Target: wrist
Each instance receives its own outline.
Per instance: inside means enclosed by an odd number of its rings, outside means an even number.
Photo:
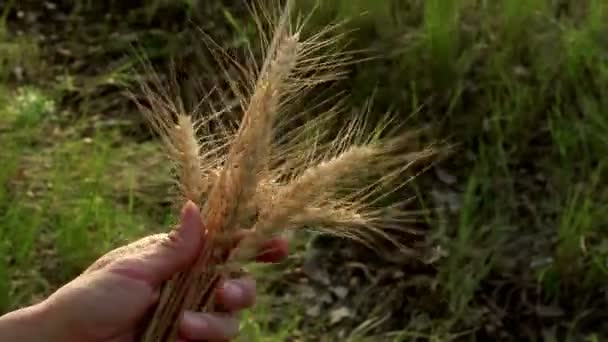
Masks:
[[[21,342],[46,341],[52,342],[57,341],[67,341],[65,334],[61,333],[61,327],[54,325],[52,313],[49,312],[47,304],[43,302],[38,304],[17,310],[0,317],[0,341],[17,341]]]

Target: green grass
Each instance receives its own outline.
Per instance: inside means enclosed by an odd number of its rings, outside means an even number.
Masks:
[[[147,208],[136,193],[142,185],[142,177],[133,176],[131,161],[150,162],[151,158],[162,160],[157,147],[124,143],[116,133],[75,124],[65,131],[59,131],[57,115],[53,102],[40,91],[32,88],[21,88],[8,94],[0,109],[1,117],[0,124],[5,130],[0,137],[3,165],[0,174],[2,185],[0,196],[0,244],[3,267],[0,276],[1,300],[0,312],[28,303],[79,273],[88,264],[104,252],[124,242],[159,229],[161,216],[152,215],[156,209]],[[80,136],[86,128],[93,131],[88,137]],[[160,185],[163,177],[157,177]]]
[[[590,289],[598,290],[603,276],[605,244],[608,239],[605,220],[597,215],[605,209],[607,176],[605,162],[608,109],[606,105],[606,46],[599,37],[606,27],[606,5],[598,0],[569,5],[570,13],[557,19],[554,15],[555,8],[547,1],[427,1],[421,6],[411,5],[409,13],[399,12],[397,1],[386,1],[384,5],[393,8],[393,16],[411,19],[387,21],[384,15],[366,17],[377,39],[381,39],[380,53],[388,57],[377,64],[371,63],[358,73],[359,78],[353,87],[367,89],[378,86],[380,103],[403,108],[422,108],[417,116],[421,124],[432,123],[439,131],[464,145],[447,167],[467,181],[461,192],[461,209],[457,218],[447,219],[448,227],[436,225],[434,237],[447,251],[447,256],[437,263],[440,287],[443,291],[449,314],[434,324],[454,328],[475,325],[475,319],[466,319],[479,305],[475,300],[483,284],[500,272],[508,278],[508,273],[522,270],[505,269],[506,265],[541,259],[552,260],[550,276],[543,270],[526,269],[522,273],[543,274],[547,293],[555,294],[554,287],[563,288],[561,294],[555,296],[558,302],[575,293],[581,301],[577,311],[591,304],[584,292]],[[520,238],[535,236],[547,242],[538,250],[522,245],[515,256],[512,249]],[[532,186],[534,177],[541,177],[551,191],[543,191]],[[356,43],[366,44],[370,33],[364,29]],[[349,15],[337,2],[331,13],[342,12]],[[462,157],[467,153],[474,155],[468,162]],[[369,81],[382,78],[382,83]]]
[[[273,312],[273,302],[272,298],[264,297],[258,298],[256,307],[249,311],[245,312],[241,319],[241,332],[238,341],[249,341],[254,342],[261,341],[278,342],[285,341],[298,335],[302,334],[299,328],[301,317],[300,317],[302,309],[296,304],[287,309],[281,307],[281,315],[287,315],[288,319],[282,319],[277,316],[277,312]],[[280,325],[275,323],[280,321]]]
[[[298,1],[306,8],[318,3],[313,25],[351,18],[344,29],[351,30],[352,47],[368,50],[375,58],[352,68],[353,76],[339,86],[353,93],[352,107],[361,107],[373,91],[378,112],[391,111],[414,126],[430,125],[435,138],[449,138],[459,147],[441,166],[456,178],[458,183],[448,186],[429,175],[416,184],[425,208],[439,206],[430,195],[429,186],[457,193],[458,211],[445,210],[426,218],[429,225],[427,243],[442,252],[427,267],[433,269],[423,293],[433,308],[403,306],[403,323],[371,330],[360,324],[374,317],[360,317],[359,329],[352,328],[341,340],[448,340],[484,338],[488,322],[504,309],[509,326],[496,328],[519,339],[541,340],[580,339],[591,341],[607,339],[608,333],[597,326],[608,302],[601,296],[608,270],[608,220],[605,216],[608,200],[608,46],[604,33],[608,27],[608,4],[601,0],[572,1],[559,8],[556,1],[499,0],[357,1]],[[30,302],[68,279],[106,249],[164,226],[166,215],[157,198],[165,195],[160,189],[148,190],[145,184],[167,184],[140,171],[156,167],[159,153],[154,142],[136,143],[121,131],[103,127],[109,97],[98,97],[98,90],[128,82],[123,67],[130,64],[121,59],[109,73],[84,77],[77,74],[55,88],[0,86],[0,257],[0,311]],[[315,327],[305,315],[306,303],[281,303],[271,286],[262,296],[260,305],[243,316],[243,341],[286,341],[296,335],[303,340],[314,340],[327,329],[325,315],[317,318]],[[141,34],[149,53],[162,62],[191,42],[183,39],[184,25],[174,31],[143,33],[129,26],[143,25],[137,12],[166,29],[163,13],[182,13],[189,20],[201,20],[196,0],[172,5],[163,1],[152,1],[145,7],[133,7],[122,28]],[[16,37],[4,28],[7,15],[3,15],[0,37],[0,80],[7,81],[17,65],[30,72],[42,65],[40,50],[27,36]],[[219,15],[201,21],[201,26],[225,29],[220,41],[231,48],[242,47],[255,36],[240,8],[218,0],[209,4]],[[78,92],[81,113],[65,115],[59,98],[64,92]],[[525,315],[529,307],[560,307],[565,314],[556,319]],[[276,284],[281,268],[253,270],[267,284]],[[79,1],[72,15],[84,15],[96,9],[94,1]],[[508,296],[500,292],[504,288],[518,295]],[[528,327],[529,321],[538,321],[541,327]],[[109,2],[109,11],[120,3]],[[107,50],[120,49],[109,43]]]
[[[459,27],[460,2],[456,0],[431,0],[425,2],[423,22],[423,46],[430,58],[431,63],[430,67],[433,80],[436,82],[436,86],[440,88],[447,82],[455,76],[454,71],[458,57],[460,40],[458,25]]]

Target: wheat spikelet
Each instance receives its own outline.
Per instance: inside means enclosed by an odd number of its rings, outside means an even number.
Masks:
[[[329,159],[308,167],[301,175],[274,190],[274,197],[261,208],[257,222],[248,236],[241,243],[229,260],[229,265],[239,265],[255,256],[258,247],[269,237],[288,229],[310,228],[355,240],[371,246],[379,239],[390,242],[401,252],[412,254],[409,249],[392,238],[388,231],[394,228],[405,231],[412,218],[412,213],[400,211],[397,204],[393,204],[392,212],[387,208],[379,209],[374,207],[374,202],[389,194],[397,189],[388,190],[379,183],[395,184],[394,180],[415,163],[437,154],[437,150],[431,148],[415,153],[409,153],[401,155],[387,155],[387,146],[377,146],[371,145],[353,146]],[[401,187],[407,182],[401,181]]]
[[[177,124],[173,130],[172,134],[175,145],[175,158],[179,160],[180,170],[180,184],[182,188],[182,192],[187,199],[195,202],[199,201],[207,185],[206,182],[203,182],[204,178],[201,168],[199,154],[199,148],[194,127],[192,123],[191,117],[184,115],[179,115]]]
[[[210,104],[211,113],[197,119],[187,113],[177,95],[169,92],[156,75],[150,84],[143,81],[139,88],[146,96],[146,105],[136,99],[151,125],[161,137],[177,169],[178,184],[182,197],[201,203],[205,226],[205,245],[190,270],[177,275],[163,287],[159,303],[143,335],[143,342],[174,341],[178,332],[176,322],[184,310],[213,310],[213,292],[219,281],[235,266],[240,266],[253,256],[265,240],[288,229],[312,228],[372,245],[378,239],[389,241],[402,252],[409,252],[405,246],[391,237],[390,230],[403,230],[412,217],[396,204],[389,208],[382,208],[381,201],[407,183],[406,175],[412,166],[436,155],[438,150],[432,147],[417,150],[411,146],[417,135],[403,132],[393,139],[381,139],[390,124],[386,123],[370,128],[365,116],[351,120],[332,140],[328,128],[343,114],[344,102],[337,96],[306,107],[311,111],[333,103],[327,111],[303,124],[295,125],[296,121],[310,116],[307,110],[288,116],[316,86],[344,77],[345,72],[341,67],[352,62],[350,53],[328,52],[343,36],[333,33],[336,26],[330,26],[306,38],[302,36],[305,19],[292,26],[292,1],[288,1],[277,19],[267,11],[252,10],[258,27],[264,27],[264,19],[274,26],[272,39],[262,35],[261,40],[266,47],[264,62],[259,68],[253,59],[249,67],[237,64],[226,53],[215,54],[220,70],[227,78],[230,94],[221,94],[223,101],[231,97],[237,97],[243,117],[237,128],[225,124],[223,116],[227,109],[218,110]],[[234,246],[234,237],[245,229],[249,231],[238,245]],[[223,63],[234,64],[239,76],[231,75]],[[220,129],[212,133],[208,127],[212,124]]]

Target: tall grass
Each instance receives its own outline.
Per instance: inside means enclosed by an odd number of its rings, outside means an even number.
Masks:
[[[456,318],[470,305],[485,281],[495,272],[505,272],[504,266],[516,261],[549,260],[554,257],[561,270],[568,259],[573,266],[566,272],[552,275],[554,281],[571,290],[577,286],[598,289],[595,279],[603,274],[593,264],[605,253],[599,246],[608,241],[603,221],[597,214],[605,200],[607,179],[605,170],[606,126],[606,46],[600,33],[606,30],[606,3],[594,0],[569,4],[566,14],[557,18],[557,4],[547,1],[425,1],[423,6],[410,5],[409,12],[399,11],[396,2],[386,1],[384,5],[393,8],[392,16],[408,19],[388,21],[383,15],[366,17],[372,26],[384,26],[383,34],[373,36],[384,44],[380,49],[391,56],[367,67],[355,87],[379,86],[381,102],[398,101],[402,108],[418,108],[417,119],[441,128],[463,144],[462,154],[448,163],[447,168],[468,180],[467,186],[462,186],[460,220],[447,227],[435,228],[440,241],[446,242],[448,257],[437,265],[441,276],[439,283]],[[515,255],[505,254],[520,238],[533,236],[544,239],[548,236],[558,241],[554,246]],[[532,185],[536,176],[552,192],[543,192]],[[369,36],[367,31],[360,35],[366,43]],[[333,11],[349,12],[336,5]],[[533,267],[522,272],[535,274]],[[578,279],[566,287],[569,279]],[[520,211],[528,205],[525,216]]]
[[[461,41],[459,36],[460,32],[460,10],[461,2],[456,0],[431,0],[425,1],[423,31],[424,46],[429,57],[432,78],[439,83],[435,85],[440,89],[455,77],[455,68],[457,67]]]
[[[51,99],[42,92],[32,88],[20,88],[13,94],[9,90],[0,108],[0,122],[3,165],[0,172],[0,261],[3,265],[0,280],[1,312],[29,303],[78,273],[100,254],[119,244],[158,228],[159,224],[148,218],[137,211],[144,207],[133,194],[141,185],[124,180],[116,182],[117,175],[128,177],[126,159],[132,151],[139,153],[134,145],[117,148],[118,136],[101,131],[87,138],[78,136],[78,125],[72,126],[73,131],[65,136],[49,133],[56,125],[47,117],[56,115]],[[142,149],[139,158],[150,160],[149,152]]]

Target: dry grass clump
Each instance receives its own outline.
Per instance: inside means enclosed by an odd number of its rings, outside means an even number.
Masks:
[[[327,127],[340,117],[341,101],[331,98],[337,104],[323,114],[311,118],[306,111],[293,115],[294,108],[303,108],[301,102],[316,86],[336,80],[344,75],[343,66],[354,61],[350,53],[330,52],[342,37],[331,27],[305,38],[303,29],[306,18],[294,21],[290,2],[274,17],[270,11],[253,10],[253,16],[262,32],[271,24],[272,37],[260,36],[266,51],[262,66],[256,65],[253,58],[250,65],[244,66],[234,62],[228,54],[216,54],[218,63],[228,80],[230,92],[220,94],[222,99],[238,99],[243,116],[239,125],[231,125],[225,117],[226,109],[200,115],[186,112],[183,105],[158,78],[141,84],[141,91],[147,96],[138,102],[154,128],[160,134],[177,169],[178,183],[182,196],[201,205],[205,222],[206,245],[190,270],[176,276],[164,287],[160,302],[143,337],[143,341],[175,341],[177,332],[175,322],[184,310],[211,310],[213,291],[221,278],[253,257],[267,238],[290,229],[311,228],[354,239],[371,245],[380,240],[392,242],[394,247],[403,251],[405,247],[391,237],[389,230],[401,228],[411,217],[395,203],[389,207],[379,205],[384,198],[404,185],[413,175],[409,170],[415,164],[433,157],[438,151],[432,147],[416,149],[416,134],[400,133],[384,139],[391,122],[372,127],[363,115],[354,118],[331,140]],[[235,248],[234,238],[245,230],[247,234]],[[296,125],[294,121],[309,118],[306,122]]]

